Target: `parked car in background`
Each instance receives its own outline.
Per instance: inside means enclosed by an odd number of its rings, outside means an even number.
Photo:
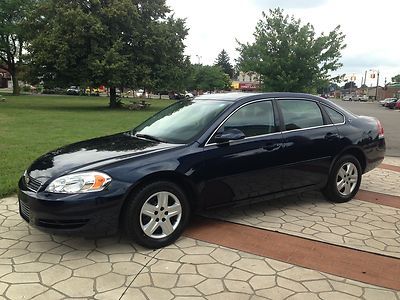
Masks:
[[[387,102],[387,107],[391,109],[394,109],[399,101],[400,100],[395,100]]]
[[[87,87],[85,91],[85,95],[90,96],[100,96],[100,89],[98,88]]]
[[[179,100],[186,99],[190,99],[194,98],[194,95],[192,93],[185,91],[184,93],[176,92],[170,92],[169,95],[169,99]]]
[[[383,100],[379,101],[379,103],[383,106],[385,106],[386,103],[394,99],[397,99],[395,98],[386,98]]]
[[[194,97],[193,93],[185,91],[185,97],[186,99],[190,99],[194,98]]]
[[[397,102],[397,98],[390,98],[389,100],[385,102],[384,107],[391,108],[393,108],[396,102]]]
[[[400,109],[400,100],[398,100],[395,106],[395,109]]]
[[[144,92],[144,90],[142,89],[137,90],[135,92],[135,96],[141,98],[139,97],[148,98],[148,92]]]
[[[363,101],[364,102],[368,101],[368,96],[366,95],[359,95],[358,97],[358,101]]]
[[[351,95],[346,95],[341,99],[344,101],[366,101],[368,100],[368,96],[366,95],[357,95],[353,94]]]
[[[354,97],[351,96],[353,95],[347,95],[343,96],[342,100],[345,101],[352,101]]]
[[[66,92],[67,95],[80,95],[81,93],[81,88],[80,90],[79,86],[72,86],[68,88]]]
[[[73,233],[87,235],[101,235],[112,234],[121,226],[130,238],[149,248],[158,248],[173,243],[183,231],[191,213],[207,209],[258,202],[308,190],[322,190],[329,201],[341,203],[351,200],[358,191],[363,174],[378,166],[383,160],[385,152],[384,129],[377,118],[356,115],[325,99],[311,95],[296,93],[222,93],[198,96],[194,99],[177,102],[159,112],[132,130],[76,143],[52,151],[35,160],[19,180],[19,204],[21,216],[31,225],[43,230],[56,233]]]

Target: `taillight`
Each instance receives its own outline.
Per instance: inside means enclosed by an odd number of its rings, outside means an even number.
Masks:
[[[377,123],[378,130],[378,134],[379,138],[384,138],[384,129],[381,123],[378,119],[376,119]]]

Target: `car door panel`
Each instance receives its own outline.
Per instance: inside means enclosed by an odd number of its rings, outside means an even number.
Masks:
[[[283,149],[282,153],[285,158],[285,163],[282,169],[282,173],[285,179],[284,188],[286,190],[325,184],[329,175],[329,171],[333,157],[337,154],[338,148],[339,133],[335,125],[331,124],[330,120],[321,108],[317,102],[306,99],[281,99],[276,102],[282,115],[283,139]]]
[[[201,192],[206,207],[216,206],[273,193],[282,189],[281,184],[282,180],[280,171],[282,144],[281,132],[250,141],[242,141],[228,145],[217,145],[206,147],[204,154],[205,159],[203,172],[204,186]]]
[[[286,190],[315,185],[324,185],[327,180],[332,160],[337,151],[337,141],[339,137],[336,126],[332,126],[309,129],[298,131],[289,131],[283,133],[284,147],[282,153],[285,157],[285,165],[282,169],[283,175],[285,179],[284,188]]]
[[[246,138],[242,140],[232,141],[228,143],[212,143],[204,147],[204,185],[201,193],[205,206],[217,206],[240,201],[249,198],[269,194],[280,190],[281,174],[279,168],[281,163],[282,141],[282,136],[278,129],[274,111],[274,106],[271,100],[259,100],[252,103],[248,103],[239,108],[222,124],[218,131],[222,132],[233,129],[242,131]]]

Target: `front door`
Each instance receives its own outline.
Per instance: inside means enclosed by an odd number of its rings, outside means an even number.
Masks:
[[[217,133],[230,129],[239,129],[246,135],[244,139],[221,144],[215,143],[212,137],[204,148],[205,161],[201,171],[204,183],[201,193],[202,199],[206,207],[218,206],[250,198],[256,198],[273,193],[282,189],[280,185],[282,180],[280,170],[282,146],[282,137],[275,120],[273,103],[269,100],[257,101],[243,106],[228,118],[218,130]]]

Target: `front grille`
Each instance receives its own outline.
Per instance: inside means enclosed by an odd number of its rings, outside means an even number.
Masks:
[[[20,200],[19,202],[20,208],[20,212],[22,217],[29,222],[30,212],[30,208],[28,204],[23,202],[23,201]]]
[[[37,225],[44,227],[58,229],[75,229],[84,226],[90,220],[86,219],[66,220],[58,220],[42,219],[38,219],[37,221]]]
[[[25,180],[27,188],[35,192],[37,192],[42,184],[42,182],[36,179],[31,177],[28,175],[27,174]]]

